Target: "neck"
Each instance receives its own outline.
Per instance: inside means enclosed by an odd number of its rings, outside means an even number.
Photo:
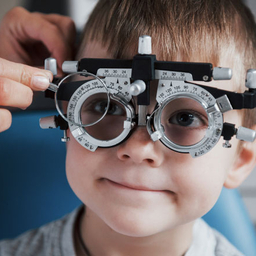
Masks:
[[[88,207],[84,213],[80,222],[81,228],[82,238],[90,253],[90,256],[100,255],[113,256],[122,256],[131,255],[136,256],[141,255],[145,255],[149,256],[154,255],[162,255],[183,256],[190,247],[192,239],[193,222],[176,227],[166,231],[163,231],[153,235],[145,237],[132,237],[120,234],[121,233],[116,232],[108,226],[92,211]]]

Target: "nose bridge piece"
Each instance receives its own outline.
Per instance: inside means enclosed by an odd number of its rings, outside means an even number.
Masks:
[[[148,109],[148,105],[139,105],[138,108],[138,126],[146,126],[147,122]]]

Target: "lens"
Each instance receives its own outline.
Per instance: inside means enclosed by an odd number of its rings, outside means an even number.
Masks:
[[[96,139],[101,140],[110,140],[115,138],[121,134],[124,128],[124,122],[126,119],[126,110],[122,104],[115,100],[111,99],[109,106],[108,105],[108,100],[105,93],[99,93],[93,95],[86,100],[83,104],[81,108],[80,116],[82,124],[88,124],[93,123],[101,118],[106,111],[108,107],[108,111],[102,120],[95,124],[91,126],[85,127],[84,128],[88,134]]]
[[[173,100],[166,104],[161,114],[161,124],[164,130],[165,135],[169,140],[178,145],[183,146],[190,146],[195,144],[201,141],[204,137],[206,133],[208,126],[208,117],[206,112],[203,106],[197,101],[193,99],[185,97],[181,97]]]
[[[105,115],[109,106],[110,99],[109,95],[109,91],[104,81],[90,73],[86,72],[79,72],[76,74],[71,74],[65,77],[59,84],[58,90],[55,95],[55,104],[58,111],[65,121],[66,121],[70,124],[83,127],[89,125],[93,125],[101,120]],[[82,120],[79,115],[82,108],[89,108],[94,102],[100,96],[101,101],[106,103],[105,111],[100,116],[98,115],[86,117],[86,111]],[[97,112],[99,115],[100,111]]]

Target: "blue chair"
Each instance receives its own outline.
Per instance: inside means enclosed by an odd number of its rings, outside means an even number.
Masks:
[[[27,112],[19,112],[14,114],[12,127],[7,131],[0,133],[0,233],[0,239],[8,238],[12,238],[29,229],[38,227],[53,220],[61,217],[81,204],[68,185],[65,174],[65,144],[61,143],[60,139],[63,135],[59,129],[49,130],[42,130],[39,126],[39,118],[57,113],[54,111],[45,111]],[[238,191],[223,189],[220,197],[217,203],[214,207],[204,218],[210,225],[218,230],[232,243],[247,256],[256,256],[256,237],[254,228]]]

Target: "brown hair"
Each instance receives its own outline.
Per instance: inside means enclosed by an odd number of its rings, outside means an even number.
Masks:
[[[102,44],[114,58],[130,58],[131,54],[135,55],[137,52],[137,44],[139,36],[146,34],[152,36],[152,43],[153,51],[159,60],[209,62],[216,66],[225,66],[225,59],[234,62],[232,68],[234,72],[234,80],[236,87],[243,91],[245,82],[246,70],[250,68],[256,68],[256,27],[253,16],[250,11],[241,0],[142,0],[100,0],[91,15],[85,27],[83,35],[83,40],[80,49],[82,50],[88,41],[96,41]],[[255,111],[245,110],[243,125],[250,127],[256,123],[256,116]]]

